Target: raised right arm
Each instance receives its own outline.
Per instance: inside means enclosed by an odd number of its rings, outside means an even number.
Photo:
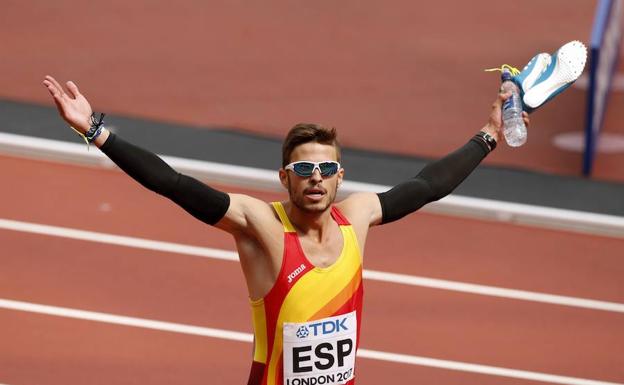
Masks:
[[[177,172],[155,154],[128,142],[104,129],[93,143],[97,146],[121,169],[146,188],[170,199],[199,220],[232,233],[249,231],[248,212],[266,212],[265,208],[266,204],[254,198],[235,194],[228,194],[217,190],[189,176]],[[90,105],[73,82],[67,82],[67,93],[53,77],[47,76],[44,83],[53,97],[61,117],[80,133],[85,134],[91,126],[90,120],[92,113]]]

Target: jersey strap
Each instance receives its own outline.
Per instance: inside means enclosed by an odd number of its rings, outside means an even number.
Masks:
[[[347,226],[351,225],[349,221],[347,219],[342,213],[336,206],[332,206],[331,210],[331,214],[334,219],[337,223],[338,225],[343,226]]]
[[[274,209],[278,215],[283,226],[285,232],[293,233],[297,231],[295,229],[294,227],[291,223],[289,219],[281,202],[271,202],[272,205]]]

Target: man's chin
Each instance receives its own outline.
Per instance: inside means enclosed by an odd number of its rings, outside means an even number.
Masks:
[[[323,202],[309,203],[305,203],[298,207],[302,210],[309,213],[321,213],[327,210],[331,204],[331,203],[326,202],[322,201]]]

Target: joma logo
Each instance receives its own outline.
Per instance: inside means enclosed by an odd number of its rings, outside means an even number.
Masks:
[[[288,275],[288,283],[292,283],[292,282],[300,273],[304,271],[306,267],[304,266],[306,265],[302,264],[301,265]]]

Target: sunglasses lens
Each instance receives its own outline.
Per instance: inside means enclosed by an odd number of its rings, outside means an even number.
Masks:
[[[314,165],[313,163],[305,162],[298,162],[300,163],[295,163],[293,166],[293,170],[297,175],[305,177],[308,177],[312,175],[314,170]]]
[[[319,168],[322,176],[330,176],[336,174],[338,171],[338,164],[333,162],[324,162],[319,164]]]

